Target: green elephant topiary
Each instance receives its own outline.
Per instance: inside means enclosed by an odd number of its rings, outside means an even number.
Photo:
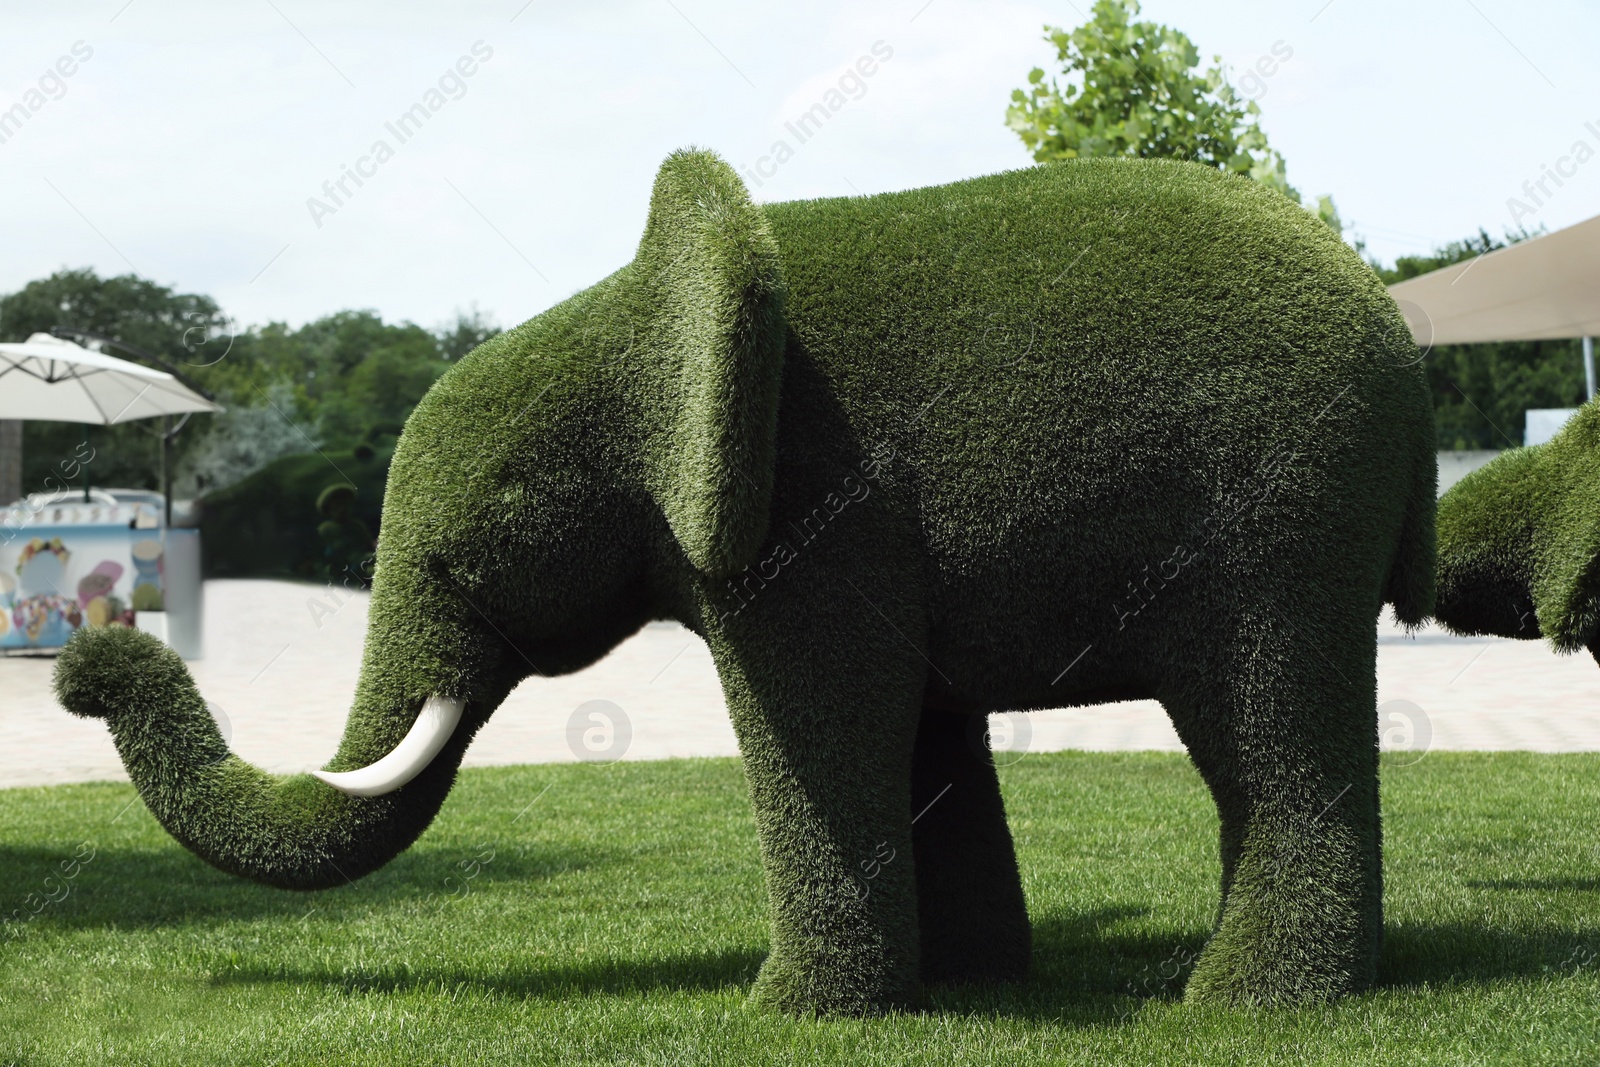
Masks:
[[[1385,601],[1413,625],[1432,610],[1435,457],[1430,403],[1407,326],[1373,273],[1328,228],[1276,192],[1200,166],[1158,161],[1075,161],[896,194],[755,206],[733,170],[708,152],[683,151],[662,165],[637,257],[615,274],[472,352],[433,387],[405,426],[388,483],[361,681],[338,755],[316,776],[272,777],[229,755],[181,661],[134,630],[85,630],[60,654],[56,690],[72,712],[105,718],[148,807],[178,840],[220,869],[290,889],[341,885],[382,865],[417,839],[441,806],[472,736],[521,679],[582,669],[653,618],[679,619],[710,644],[740,743],[769,886],[773,930],[755,996],[784,1011],[860,1014],[914,1001],[920,981],[1023,978],[1030,964],[1030,925],[995,768],[972,727],[986,712],[1153,697],[1164,702],[1221,812],[1222,900],[1218,926],[1187,987],[1191,1000],[1305,1004],[1360,989],[1372,982],[1382,933],[1374,624]]]
[[[1600,661],[1600,402],[1590,401],[1546,444],[1507,451],[1454,486],[1440,501],[1438,519],[1438,619],[1456,633],[1529,639],[1548,638],[1556,651],[1571,652],[1586,648]]]

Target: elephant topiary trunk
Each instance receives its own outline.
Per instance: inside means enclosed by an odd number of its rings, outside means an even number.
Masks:
[[[429,751],[404,779],[404,789],[364,787],[357,768],[383,765],[385,756],[417,741],[404,739],[426,698],[450,683],[426,681],[425,658],[403,664],[369,655],[341,749],[327,774],[271,776],[231,754],[181,658],[153,637],[128,627],[81,629],[61,652],[56,669],[56,692],[62,704],[74,713],[108,721],[121,759],[149,809],[176,839],[221,870],[286,889],[318,889],[347,884],[382,866],[417,839],[442,805],[473,731],[451,719],[451,729],[429,739]],[[384,621],[395,583],[385,577],[374,591],[368,649],[397,650],[407,639]],[[327,784],[343,780],[354,787],[349,791]]]
[[[716,663],[745,766],[772,908],[771,947],[754,996],[783,1011],[858,1014],[914,1003],[924,982],[1025,978],[1032,949],[1026,903],[995,767],[978,738],[986,713],[1143,698],[1162,700],[1221,813],[1222,909],[1186,995],[1226,1003],[1313,1003],[1371,984],[1383,928],[1375,696],[1375,624],[1385,601],[1413,625],[1433,609],[1435,459],[1430,401],[1405,320],[1367,266],[1326,227],[1275,191],[1204,167],[1161,161],[1076,161],[895,194],[756,206],[731,168],[708,152],[681,151],[663,163],[637,255],[612,276],[471,352],[438,381],[408,421],[389,474],[362,681],[340,753],[321,778],[270,779],[226,756],[180,663],[134,633],[80,633],[60,658],[58,688],[70,709],[106,717],[141,795],[182,843],[218,866],[280,885],[315,886],[358,876],[412,841],[438,809],[469,738],[518,681],[588,665],[652,618],[677,619],[706,639]]]
[[[461,750],[437,757],[403,797],[362,798],[341,793],[307,775],[283,777],[267,774],[231,754],[178,655],[152,638],[131,628],[100,628],[81,632],[60,655],[58,697],[75,714],[108,719],[122,761],[149,809],[177,840],[223,871],[286,889],[319,889],[342,885],[379,868],[422,834],[444,800]]]

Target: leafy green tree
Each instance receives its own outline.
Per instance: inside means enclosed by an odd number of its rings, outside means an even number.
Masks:
[[[1270,144],[1259,124],[1259,104],[1243,98],[1229,81],[1218,56],[1209,70],[1201,72],[1198,48],[1183,32],[1154,22],[1133,20],[1140,10],[1137,0],[1096,0],[1088,23],[1073,30],[1045,26],[1045,38],[1055,46],[1063,81],[1036,67],[1028,75],[1029,88],[1014,90],[1006,121],[1039,162],[1106,156],[1185,159],[1253,178],[1300,202],[1301,196],[1287,181],[1285,159]],[[1326,195],[1307,207],[1336,230],[1343,228],[1332,199]]]
[[[283,381],[268,385],[256,404],[235,403],[214,419],[204,433],[186,449],[175,470],[175,495],[182,498],[195,497],[235,484],[281,457],[305,452],[321,443],[285,415],[297,411],[294,389]]]
[[[376,428],[401,425],[430,386],[455,360],[500,331],[479,312],[462,313],[435,333],[411,323],[386,323],[373,311],[341,311],[296,328],[272,322],[236,337],[226,385],[242,403],[260,404],[270,383],[281,382],[293,386],[295,403],[287,412],[320,444],[332,448],[353,447]]]
[[[379,329],[361,338],[365,348],[358,361],[321,376],[310,391],[317,400],[317,425],[322,438],[335,448],[356,444],[374,426],[402,424],[420,399],[449,365],[440,353],[436,338],[421,328],[410,324],[397,327],[384,324],[372,317]],[[343,324],[347,332],[356,322],[347,318]]]
[[[490,317],[474,306],[470,311],[458,311],[453,321],[435,331],[443,357],[452,362],[464,356],[474,348],[501,332]]]
[[[91,269],[62,270],[46,278],[28,283],[21,291],[0,297],[0,340],[15,341],[35,332],[48,332],[55,326],[70,326],[115,336],[179,364],[202,365],[213,360],[206,350],[212,341],[227,335],[227,320],[211,297],[198,294],[185,294],[132,275],[101,279]]]

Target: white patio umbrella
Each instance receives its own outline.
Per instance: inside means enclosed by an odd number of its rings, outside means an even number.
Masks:
[[[223,407],[195,392],[169,373],[99,353],[46,333],[35,333],[22,343],[0,343],[0,419],[27,419],[108,425],[166,415],[221,411]]]

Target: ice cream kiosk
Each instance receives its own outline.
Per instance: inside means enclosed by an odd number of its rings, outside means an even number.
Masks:
[[[186,659],[200,657],[202,628],[199,530],[189,508],[177,507],[171,497],[170,452],[173,439],[192,414],[223,410],[209,394],[163,358],[117,338],[63,325],[20,342],[0,342],[0,419],[28,419],[106,425],[160,418],[161,491],[91,488],[92,450],[63,462],[61,474],[69,483],[82,475],[82,487],[69,488],[54,477],[45,480],[52,491],[35,493],[9,504],[0,499],[0,653],[60,648],[82,626],[135,626],[155,634]],[[110,347],[142,359],[139,364],[105,354]],[[99,346],[93,351],[67,338],[74,338]]]
[[[0,514],[0,649],[59,649],[79,626],[128,625],[146,629],[167,642],[187,660],[201,656],[202,612],[199,529],[167,526],[162,495],[149,491],[92,489],[85,501],[82,491],[36,495],[12,504]]]

